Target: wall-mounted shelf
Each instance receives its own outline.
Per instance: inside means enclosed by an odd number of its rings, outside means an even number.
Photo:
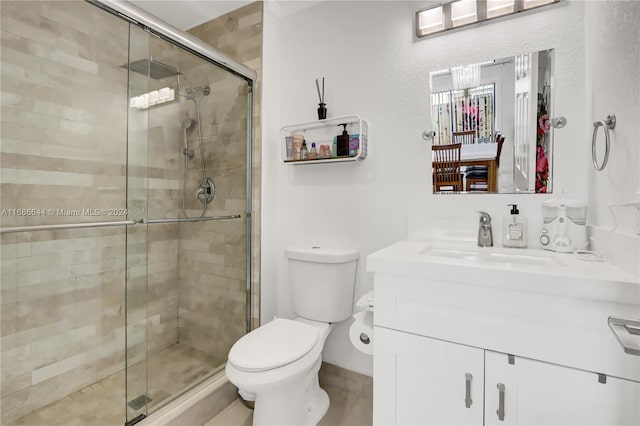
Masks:
[[[302,165],[360,161],[366,158],[367,154],[368,136],[368,123],[356,115],[350,115],[322,120],[285,126],[281,128],[280,133],[281,158],[282,162],[288,165]],[[295,134],[302,134],[306,142],[308,149],[311,150],[311,144],[315,143],[319,152],[321,145],[328,145],[332,151],[332,156],[321,158],[300,160],[287,155],[286,138]],[[342,133],[342,123],[347,123],[347,130],[350,135],[358,135],[358,149],[353,152],[354,155],[336,157],[333,145],[333,138]]]

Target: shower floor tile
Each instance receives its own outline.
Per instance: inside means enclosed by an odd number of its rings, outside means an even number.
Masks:
[[[120,426],[125,424],[125,372],[121,371],[19,419],[13,425],[20,426]],[[130,399],[144,395],[144,375],[148,368],[149,375],[146,396],[152,400],[149,404],[150,409],[168,397],[183,390],[197,379],[215,370],[224,363],[224,360],[217,359],[185,345],[176,344],[149,357],[148,364],[139,363],[129,368],[130,380],[136,384],[129,389],[140,389],[140,395],[130,395]],[[130,418],[133,411],[128,407]]]
[[[356,393],[352,392],[330,385],[326,385],[322,387],[328,394],[331,402],[328,411],[317,426],[359,426],[372,425],[372,399],[364,397]],[[245,406],[240,400],[236,400],[215,417],[205,424],[205,426],[251,426],[253,418],[253,411]]]

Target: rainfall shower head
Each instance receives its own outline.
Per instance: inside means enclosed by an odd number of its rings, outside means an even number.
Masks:
[[[145,58],[126,64],[120,66],[126,68],[132,71],[152,78],[153,79],[160,79],[177,76],[182,74],[177,69],[152,59]]]

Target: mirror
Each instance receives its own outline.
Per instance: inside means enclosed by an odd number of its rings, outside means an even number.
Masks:
[[[553,148],[551,119],[552,115],[551,93],[553,81],[553,49],[550,49],[432,72],[430,76],[431,90],[432,144],[433,193],[552,193],[552,168]]]

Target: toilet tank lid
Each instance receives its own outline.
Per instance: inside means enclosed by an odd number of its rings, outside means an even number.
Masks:
[[[294,246],[286,248],[286,254],[289,259],[311,262],[326,263],[345,263],[359,259],[359,253],[356,249],[333,248],[318,246]]]

